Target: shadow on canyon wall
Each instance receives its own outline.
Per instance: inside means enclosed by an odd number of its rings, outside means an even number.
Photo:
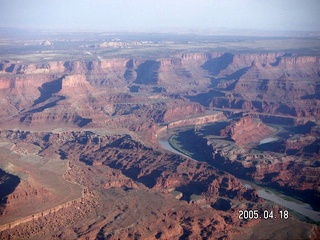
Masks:
[[[62,81],[63,77],[60,78],[50,82],[45,83],[40,87],[38,89],[40,92],[40,97],[34,101],[33,105],[31,106],[35,106],[36,105],[44,102],[53,96],[53,94],[57,93],[58,92],[62,89]]]
[[[136,71],[137,73],[137,77],[135,81],[133,81],[137,84],[147,84],[145,85],[156,84],[158,81],[158,71],[160,67],[160,61],[148,60],[146,61],[140,65],[138,67]]]
[[[8,173],[0,169],[0,215],[2,214],[3,210],[4,209],[7,202],[7,196],[12,193],[19,184],[20,182],[20,178],[14,175]]]
[[[221,71],[227,68],[227,66],[233,62],[233,55],[229,53],[224,53],[222,56],[215,58],[207,60],[201,67],[206,70],[210,72],[211,74],[215,76],[219,74],[220,72]]]

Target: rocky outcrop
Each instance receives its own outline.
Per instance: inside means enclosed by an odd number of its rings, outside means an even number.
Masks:
[[[224,129],[217,138],[219,143],[196,134],[201,125],[227,119],[245,111],[270,120],[275,115],[287,115],[287,119],[295,123],[301,121],[295,117],[316,119],[320,112],[318,99],[319,71],[319,58],[311,56],[298,56],[281,53],[250,53],[201,52],[176,54],[172,57],[118,58],[87,60],[49,61],[41,63],[5,61],[0,62],[0,125],[2,129],[26,129],[30,131],[0,130],[0,140],[13,144],[10,152],[26,157],[41,157],[43,161],[39,161],[39,169],[45,168],[45,162],[66,163],[62,184],[56,189],[39,184],[30,178],[4,197],[8,200],[1,210],[8,216],[25,207],[39,206],[54,201],[63,203],[14,224],[5,226],[1,236],[41,238],[55,235],[60,238],[71,239],[84,236],[88,238],[155,238],[170,239],[229,238],[238,227],[256,224],[260,221],[240,221],[237,214],[239,209],[261,209],[261,201],[253,190],[244,188],[239,180],[222,170],[265,183],[277,182],[279,188],[312,193],[308,196],[314,199],[319,181],[311,176],[318,176],[318,162],[312,159],[320,156],[313,152],[319,148],[318,130],[311,124],[306,131],[280,142],[281,151],[269,153],[257,147],[260,141],[275,131],[253,117],[244,117],[230,123],[217,124]],[[170,129],[189,125],[198,125],[184,138],[193,140],[194,146],[200,148],[208,162],[199,162],[160,150],[156,144],[157,135]],[[87,192],[71,202],[55,194],[72,182],[80,184]],[[121,48],[130,46],[124,42],[108,43],[93,47]],[[298,161],[295,155],[308,159],[305,164]],[[246,155],[253,143],[256,147],[252,154]],[[220,132],[207,126],[208,132]],[[78,192],[75,183],[74,189],[66,192]],[[287,154],[282,158],[276,158],[281,154]],[[46,171],[42,176],[49,179]],[[225,112],[215,112],[217,108]]]
[[[161,68],[171,67],[174,68],[188,66],[191,64],[202,65],[206,68],[203,64],[207,61],[217,59],[222,59],[226,54],[230,56],[230,60],[228,64],[219,62],[219,61],[207,64],[208,70],[211,68],[215,68],[226,64],[225,68],[220,71],[219,75],[229,75],[243,68],[254,66],[260,66],[260,68],[271,69],[286,69],[288,74],[292,71],[303,71],[303,68],[308,68],[304,70],[318,71],[320,58],[316,56],[298,56],[281,53],[274,53],[232,54],[220,52],[216,52],[212,53],[209,52],[205,53],[185,53],[177,55],[171,58],[165,58],[159,59]],[[97,73],[107,72],[113,69],[123,70],[127,66],[129,61],[133,63],[132,67],[136,68],[146,61],[139,59],[114,58],[111,60],[107,59],[103,59],[96,61],[89,60],[87,61],[58,61],[42,63],[34,63],[26,64],[18,62],[8,61],[4,61],[0,63],[0,71],[8,73],[18,74],[53,73],[65,73],[66,71],[70,73],[87,73],[90,71]]]
[[[20,182],[20,181],[19,177],[16,176],[6,172],[1,169],[0,170],[0,187],[1,191],[0,196],[0,215],[2,215],[5,209],[5,207],[8,202],[8,195],[9,195],[13,192]]]
[[[297,56],[280,53],[246,54],[216,53],[183,53],[170,58],[152,59],[132,59],[124,58],[104,59],[97,61],[63,61],[29,64],[6,61],[1,62],[1,69],[3,73],[0,78],[1,105],[3,116],[8,117],[5,124],[9,124],[34,126],[40,123],[55,124],[78,124],[76,119],[81,118],[98,126],[109,124],[124,128],[128,127],[132,130],[146,130],[156,123],[170,122],[186,116],[204,113],[204,108],[196,104],[190,104],[184,96],[209,108],[222,108],[243,110],[258,113],[278,114],[312,119],[317,117],[320,111],[317,93],[317,86],[319,67],[319,57]],[[145,93],[126,101],[118,102],[116,95],[122,96],[136,92]],[[206,93],[208,86],[211,90]],[[144,94],[154,95],[148,97]],[[69,118],[74,120],[63,120]]]
[[[53,192],[46,188],[42,186],[37,182],[33,179],[29,179],[28,181],[22,181],[17,187],[14,192],[8,195],[5,205],[5,209],[2,215],[5,216],[18,216],[20,212],[24,212],[27,209],[34,209],[36,205],[40,206],[45,204],[51,202],[57,201],[57,196]]]
[[[87,80],[85,75],[77,74],[78,75],[72,74],[74,75],[69,75],[65,76],[62,80],[62,84],[61,89],[58,93],[67,96],[73,95],[76,94],[76,95],[89,93],[92,88]],[[73,90],[76,89],[76,91]]]
[[[173,101],[172,103],[168,104],[167,105],[167,109],[164,115],[164,119],[163,117],[164,122],[170,122],[179,119],[187,117],[185,116],[190,116],[198,114],[203,114],[206,112],[205,111],[204,107],[199,104],[189,103],[185,103],[177,101]]]
[[[319,57],[312,56],[298,56],[280,53],[270,53],[266,54],[224,54],[215,58],[209,59],[202,67],[214,77],[212,86],[212,90],[208,92],[207,97],[202,94],[198,94],[191,99],[209,107],[239,109],[261,112],[267,112],[273,114],[278,114],[289,115],[299,117],[314,117],[318,116],[319,108],[317,98],[317,87],[319,80],[319,69],[320,71]],[[222,90],[223,94],[216,94]]]
[[[275,132],[276,130],[268,126],[263,123],[258,119],[256,119],[251,116],[241,117],[238,121],[233,122],[224,129],[221,132],[222,137],[223,136],[232,138],[237,144],[238,145],[243,147],[249,144],[259,143],[260,141]]]
[[[41,155],[48,157],[55,153],[59,153],[61,158],[69,161],[68,169],[64,174],[65,180],[74,181],[85,187],[81,198],[63,204],[24,219],[1,226],[0,237],[6,234],[32,236],[38,232],[38,224],[42,225],[41,232],[47,231],[52,232],[58,227],[60,222],[69,221],[74,225],[85,216],[92,220],[92,209],[103,209],[97,203],[97,198],[102,203],[104,208],[108,208],[108,216],[113,213],[115,217],[113,221],[106,217],[94,224],[112,225],[114,220],[127,219],[138,211],[134,221],[138,221],[138,225],[134,228],[129,228],[130,232],[145,225],[144,219],[157,221],[160,215],[162,223],[154,230],[152,226],[147,232],[141,230],[142,235],[153,233],[158,236],[181,236],[182,232],[188,230],[190,226],[177,227],[177,222],[185,223],[187,217],[194,226],[194,231],[188,235],[195,237],[204,234],[214,234],[224,236],[223,230],[232,226],[240,224],[237,215],[231,215],[226,211],[217,211],[213,207],[217,201],[221,202],[224,198],[228,203],[235,202],[245,200],[256,204],[259,200],[253,191],[245,189],[238,180],[228,174],[220,172],[204,163],[194,161],[172,154],[156,151],[142,144],[128,135],[98,135],[92,132],[65,132],[55,133],[41,132],[1,131],[0,138],[12,141],[22,146],[22,143],[36,144],[41,150]],[[173,188],[180,192],[185,200],[189,202],[176,200],[171,194]],[[88,194],[90,189],[100,190],[108,201],[102,201],[103,195]],[[120,230],[114,233],[117,236],[126,236],[127,232]],[[100,230],[99,234],[110,234],[113,230]],[[59,218],[61,219],[56,224],[52,224],[52,220]],[[151,216],[140,218],[143,210],[143,216]],[[225,222],[224,217],[231,220]],[[126,193],[121,198],[122,191]],[[237,209],[234,205],[232,212]],[[164,231],[163,226],[169,230]],[[127,211],[132,211],[128,216]],[[158,215],[154,220],[153,215]],[[105,213],[99,212],[99,216]],[[201,216],[201,222],[197,216]],[[216,219],[213,223],[211,218]],[[142,203],[143,208],[138,205]],[[167,221],[170,226],[165,225]],[[76,206],[77,211],[72,207]],[[162,204],[157,204],[158,200]]]
[[[225,115],[222,113],[217,113],[211,115],[198,117],[194,118],[190,118],[188,119],[175,121],[168,124],[168,128],[174,128],[178,127],[194,125],[198,125],[205,124],[222,120],[226,119]]]
[[[205,61],[214,58],[219,57],[224,54],[222,53],[212,53],[206,52],[208,53],[183,53],[177,56],[183,60],[181,61]]]
[[[128,135],[99,136],[91,132],[68,132],[56,134],[50,133],[38,133],[7,131],[1,131],[0,136],[9,139],[13,142],[17,142],[36,143],[42,150],[42,155],[49,156],[54,152],[58,152],[62,158],[66,158],[76,162],[79,160],[90,166],[94,166],[98,169],[100,168],[109,176],[107,181],[98,183],[93,181],[90,185],[84,183],[85,179],[77,178],[77,167],[69,166],[69,170],[65,174],[65,178],[77,179],[77,182],[83,182],[86,186],[90,186],[98,184],[101,188],[119,187],[124,186],[132,188],[137,186],[132,180],[143,183],[146,187],[156,189],[165,192],[172,188],[180,189],[185,196],[191,196],[193,193],[199,195],[203,194],[212,199],[212,202],[218,196],[230,197],[228,191],[238,192],[238,199],[247,191],[239,182],[230,175],[218,173],[216,170],[204,163],[200,163],[175,155],[158,152],[138,142]],[[88,174],[94,178],[94,172]],[[252,200],[256,201],[257,199],[253,197]]]

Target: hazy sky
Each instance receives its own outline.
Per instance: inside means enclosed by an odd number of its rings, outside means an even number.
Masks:
[[[13,27],[43,29],[72,30],[134,31],[151,31],[180,30],[184,31],[195,30],[207,30],[214,31],[218,29],[256,30],[297,31],[315,31],[320,30],[320,0],[160,0],[37,0],[0,0],[0,27]]]

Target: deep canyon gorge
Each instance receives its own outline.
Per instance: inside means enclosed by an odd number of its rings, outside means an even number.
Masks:
[[[167,56],[158,56],[150,42],[111,41],[104,44],[78,44],[76,49],[85,55],[84,59],[65,57],[71,50],[59,47],[62,42],[34,46],[35,61],[26,53],[26,60],[16,59],[12,54],[0,59],[0,239],[44,238],[61,239],[237,239],[254,237],[259,230],[266,239],[270,237],[270,223],[275,227],[274,236],[279,239],[284,236],[299,239],[317,239],[320,233],[319,222],[291,211],[289,219],[239,219],[239,210],[256,209],[261,214],[266,210],[277,213],[286,208],[260,198],[255,189],[246,188],[240,180],[246,180],[309,204],[316,211],[320,211],[320,57],[318,52],[301,54],[299,50],[218,50],[198,49],[175,51]],[[186,154],[182,155],[165,150],[157,141],[165,135],[173,137],[171,143]],[[47,52],[55,52],[59,59],[37,58]],[[135,56],[129,52],[148,48],[149,52]],[[114,51],[119,51],[118,56],[114,56]],[[183,42],[186,49],[190,46]]]

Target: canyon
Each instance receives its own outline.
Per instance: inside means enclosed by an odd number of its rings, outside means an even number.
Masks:
[[[289,230],[298,239],[316,239],[319,232],[319,223],[291,212],[287,220],[239,219],[239,210],[257,209],[261,214],[266,210],[277,212],[285,208],[259,197],[256,190],[246,188],[240,180],[245,179],[276,190],[310,204],[314,210],[319,211],[320,190],[319,137],[320,102],[319,98],[320,74],[320,57],[317,52],[301,54],[299,50],[282,51],[278,49],[235,51],[207,50],[202,43],[194,50],[187,43],[154,43],[148,39],[144,41],[72,41],[67,44],[75,44],[73,57],[70,49],[59,47],[66,43],[48,39],[49,44],[30,45],[25,56],[4,55],[0,60],[0,239],[46,238],[59,239],[235,239],[260,229],[264,232],[271,222],[276,223],[274,234],[279,239]],[[172,136],[171,143],[189,157],[164,150],[157,140]],[[170,50],[166,56],[157,52],[159,44]],[[53,51],[56,59],[47,59]],[[182,44],[186,49],[177,51]]]

